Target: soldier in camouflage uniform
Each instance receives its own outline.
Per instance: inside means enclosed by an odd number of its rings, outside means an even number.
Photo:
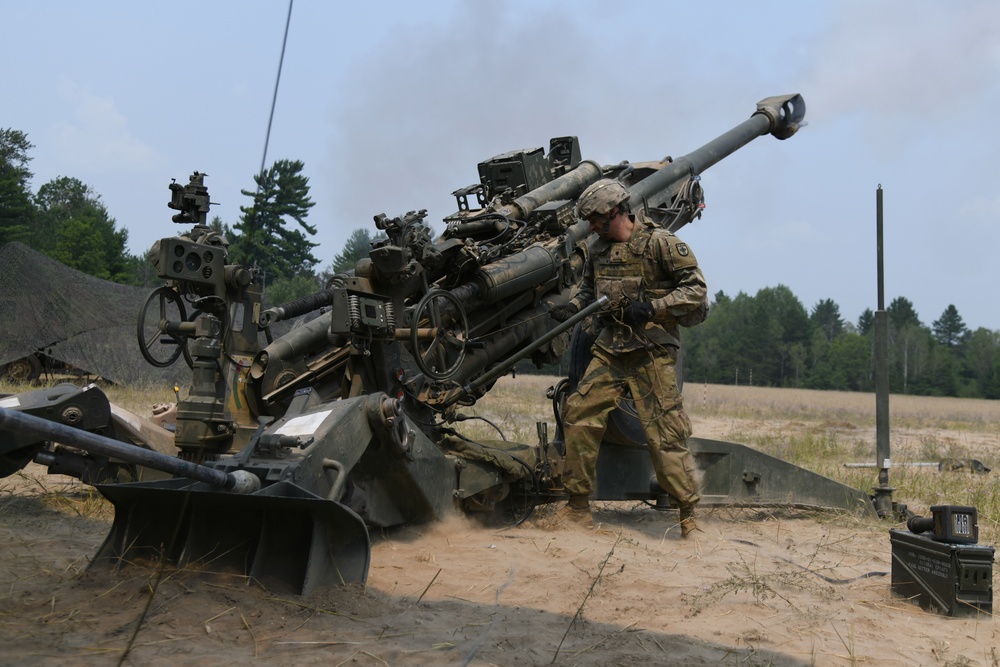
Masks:
[[[578,201],[577,215],[588,220],[600,239],[594,243],[579,292],[571,301],[552,310],[553,318],[564,321],[603,294],[612,305],[600,315],[592,360],[567,403],[565,415],[566,464],[563,481],[571,500],[559,513],[572,521],[592,525],[588,496],[593,492],[598,451],[610,413],[622,398],[632,397],[643,429],[658,483],[678,503],[683,537],[696,530],[693,509],[699,498],[694,477],[694,464],[685,440],[693,431],[683,408],[675,368],[680,343],[678,325],[692,326],[707,316],[707,287],[694,255],[687,245],[648,218],[644,212],[630,214],[628,191],[617,181],[603,178],[586,189]]]

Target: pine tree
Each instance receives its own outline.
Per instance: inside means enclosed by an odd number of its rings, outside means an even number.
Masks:
[[[932,323],[933,330],[935,339],[949,349],[953,349],[961,345],[967,337],[968,331],[964,323],[955,306],[950,304],[942,314],[940,318]]]
[[[863,336],[874,330],[875,320],[875,315],[871,308],[866,308],[859,317],[857,325],[858,333]]]
[[[891,325],[897,330],[901,330],[909,326],[913,326],[918,327],[923,326],[919,319],[912,302],[908,299],[904,297],[897,297],[891,302],[886,311]]]
[[[240,191],[254,200],[252,206],[240,208],[243,214],[233,230],[235,234],[230,247],[230,261],[250,266],[260,266],[264,271],[266,284],[278,279],[312,274],[312,268],[319,261],[311,252],[318,244],[309,240],[308,236],[316,235],[316,228],[305,221],[309,211],[314,204],[309,197],[308,178],[301,174],[304,167],[302,161],[277,160],[270,169],[255,176],[257,191]]]
[[[822,331],[828,342],[832,343],[843,331],[844,323],[840,315],[839,306],[831,299],[822,299],[814,307],[810,317],[811,321]]]
[[[364,228],[358,228],[353,231],[345,243],[342,251],[335,256],[330,268],[332,274],[340,273],[354,268],[358,260],[369,255],[373,238],[370,232]]]

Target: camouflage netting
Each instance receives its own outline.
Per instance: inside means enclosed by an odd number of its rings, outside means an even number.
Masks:
[[[118,384],[140,384],[173,383],[190,376],[182,359],[169,368],[159,369],[148,364],[140,354],[136,336],[136,325],[139,312],[151,289],[122,285],[102,280],[67,267],[16,241],[0,247],[0,321],[4,324],[0,337],[0,366],[38,351],[93,376],[99,376]]]

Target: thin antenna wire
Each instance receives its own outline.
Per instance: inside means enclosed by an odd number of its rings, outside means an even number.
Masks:
[[[276,78],[265,140],[261,164],[260,173],[264,172],[270,135],[275,109],[283,62],[287,41],[294,0],[289,0],[289,5],[284,34],[278,70]]]

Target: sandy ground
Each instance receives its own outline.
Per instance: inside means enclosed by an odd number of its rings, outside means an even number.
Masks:
[[[485,529],[463,517],[375,535],[368,587],[343,588],[302,597],[271,592],[237,577],[181,571],[162,574],[137,566],[117,573],[86,568],[110,527],[111,512],[93,491],[70,480],[48,476],[33,463],[23,473],[0,481],[0,665],[234,665],[648,665],[1000,665],[1000,640],[993,618],[987,614],[950,618],[891,595],[889,526],[852,517],[780,509],[705,511],[695,539],[681,540],[675,514],[626,503],[597,504],[597,529],[548,526],[545,508],[529,524],[506,530]],[[702,422],[695,427],[708,438],[727,426]]]

